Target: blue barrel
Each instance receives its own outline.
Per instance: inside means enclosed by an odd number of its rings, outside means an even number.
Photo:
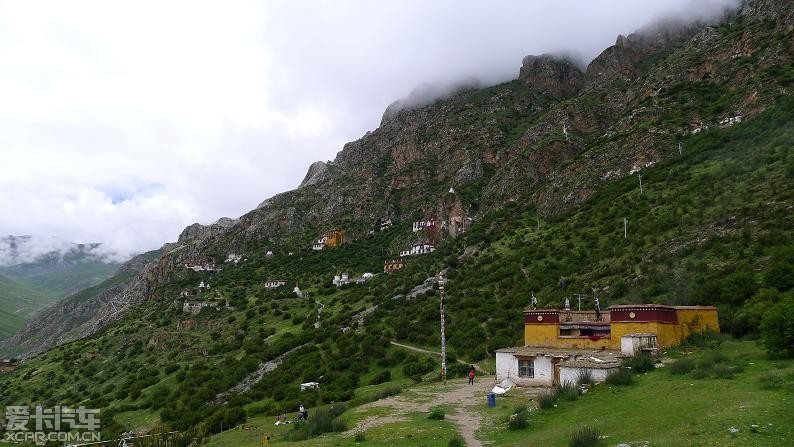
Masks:
[[[487,396],[487,403],[488,407],[495,407],[496,405],[496,395],[493,393],[489,393]]]

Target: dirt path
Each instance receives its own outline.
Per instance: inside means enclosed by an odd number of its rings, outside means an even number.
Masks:
[[[400,347],[416,352],[436,355],[440,356],[440,352],[432,351],[408,345],[400,343],[394,341],[390,341],[392,345]],[[470,363],[465,361],[461,359],[457,359],[457,362],[462,364],[469,365],[473,365],[478,372],[482,374],[487,374],[487,372],[483,369],[476,363]]]
[[[444,385],[439,384],[412,389],[403,394],[374,402],[361,406],[361,411],[370,408],[391,408],[399,412],[427,412],[432,408],[439,406],[450,407],[454,410],[446,415],[446,419],[452,422],[469,447],[480,447],[484,445],[482,441],[476,439],[475,434],[480,428],[483,416],[472,407],[484,404],[487,394],[493,386],[493,376],[485,376],[478,379],[474,385],[468,385],[466,379],[457,379]],[[404,417],[397,415],[387,415],[385,416],[370,416],[361,421],[351,430],[346,433],[352,435],[370,428],[395,422],[404,421]]]

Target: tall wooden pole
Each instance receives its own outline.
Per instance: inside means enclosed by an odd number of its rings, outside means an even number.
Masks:
[[[447,368],[446,365],[446,348],[445,325],[445,278],[443,270],[438,276],[440,296],[440,319],[441,341],[441,373],[442,383],[446,383]]]

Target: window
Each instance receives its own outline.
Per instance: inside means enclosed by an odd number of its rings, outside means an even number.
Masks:
[[[524,378],[534,378],[534,360],[519,360],[518,365],[518,373],[519,377]]]

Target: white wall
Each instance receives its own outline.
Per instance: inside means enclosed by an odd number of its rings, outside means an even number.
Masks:
[[[621,353],[625,356],[633,356],[643,347],[657,347],[656,335],[639,335],[629,334],[621,337]]]
[[[590,369],[592,377],[595,382],[601,382],[605,381],[607,374],[613,370],[617,369],[616,367],[606,368],[582,368],[561,366],[560,371],[560,382],[563,383],[569,382],[573,384],[577,384],[580,373],[583,369]]]
[[[507,377],[517,385],[522,386],[551,386],[553,383],[553,370],[550,358],[541,356],[534,358],[534,378],[520,378],[518,372],[518,359],[511,353],[496,353],[496,379],[499,383]]]

